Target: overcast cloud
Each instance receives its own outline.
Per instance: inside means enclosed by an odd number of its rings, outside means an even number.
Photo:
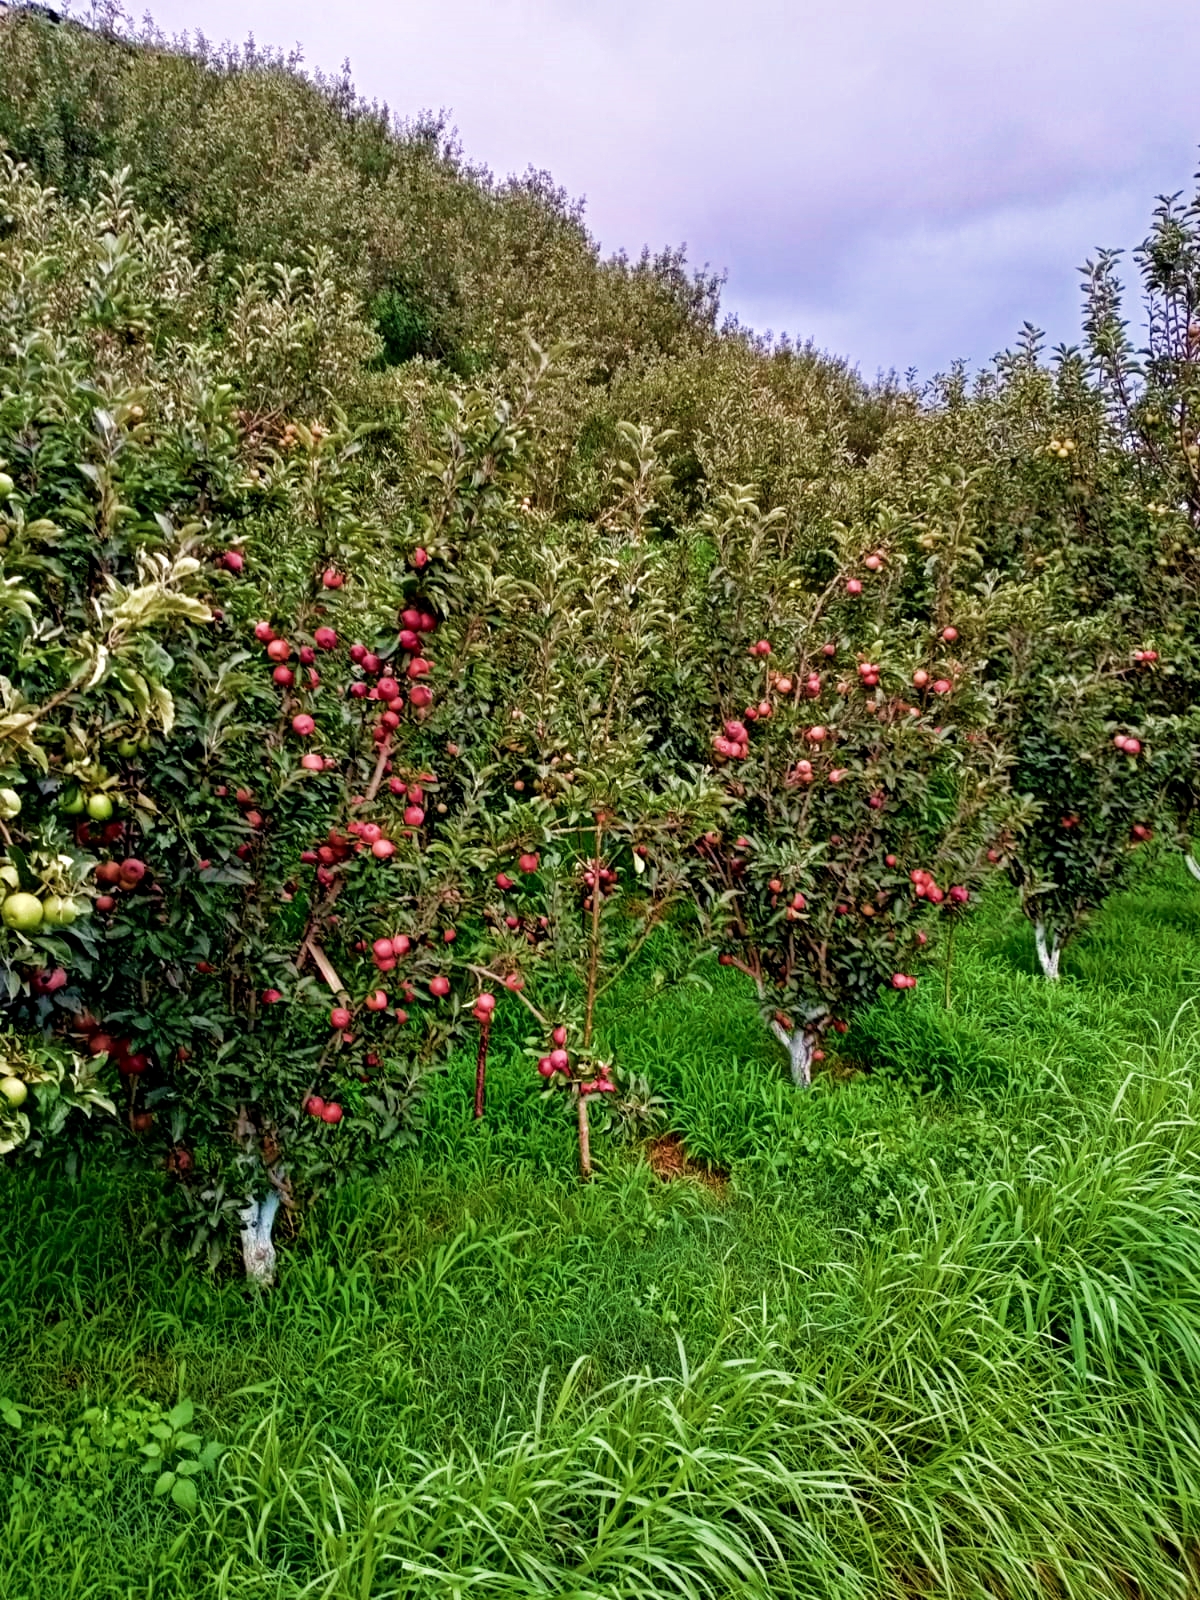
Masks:
[[[348,57],[358,89],[404,115],[445,108],[470,157],[502,174],[546,167],[571,194],[586,197],[589,225],[606,250],[686,242],[692,261],[726,270],[725,308],[756,327],[813,339],[864,369],[917,367],[925,375],[958,358],[985,362],[1028,318],[1047,329],[1052,342],[1075,340],[1079,324],[1078,266],[1099,244],[1132,245],[1143,233],[1157,194],[1191,186],[1200,135],[1200,6],[1165,0],[814,0],[429,0],[154,0],[154,18],[167,32],[201,28],[207,36],[302,48],[308,64],[332,70]]]

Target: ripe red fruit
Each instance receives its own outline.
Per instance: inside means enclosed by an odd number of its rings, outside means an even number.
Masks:
[[[396,697],[400,691],[399,685],[393,677],[385,676],[380,678],[377,687],[377,693],[381,700],[388,701]]]
[[[417,608],[405,608],[401,615],[401,623],[407,630],[420,630],[421,613]]]
[[[968,889],[964,886],[960,885],[953,885],[949,891],[949,898],[953,903],[962,905],[968,903],[970,896]]]
[[[367,653],[366,648],[361,642],[356,642],[350,647],[349,654],[350,660],[355,664],[361,665],[365,659]]]
[[[347,1008],[339,1006],[332,1009],[329,1015],[329,1022],[332,1029],[342,1030],[350,1026],[351,1020],[351,1014]]]
[[[451,987],[450,980],[443,975],[437,975],[429,984],[430,993],[436,998],[445,998],[450,992]]]
[[[833,768],[829,774],[829,782],[836,785],[843,781],[848,774],[848,769]]]
[[[228,570],[235,573],[240,573],[244,567],[244,556],[238,550],[228,550],[220,559],[220,563]]]
[[[565,1046],[567,1038],[567,1028],[563,1025],[557,1025],[553,1031],[552,1038],[554,1045],[561,1048]]]
[[[913,672],[912,679],[913,685],[918,689],[923,689],[927,687],[930,681],[930,676],[928,672],[923,669],[919,669]]]
[[[282,1001],[284,997],[281,991],[273,988],[268,988],[262,992],[261,1000],[264,1005],[273,1005]]]
[[[418,547],[413,550],[410,560],[413,566],[419,570],[423,569],[429,559],[427,551],[423,547]]]
[[[55,993],[69,982],[64,968],[58,967],[54,969],[42,969],[33,976],[33,986],[37,992],[45,994]]]
[[[303,666],[311,668],[316,660],[316,654],[314,648],[306,645],[299,648],[298,653],[298,657],[299,663]],[[315,679],[315,674],[310,672],[309,676],[311,680]]]
[[[404,809],[403,818],[406,826],[414,828],[421,826],[425,819],[425,813],[422,807],[415,805],[410,805]]]
[[[537,871],[539,866],[539,856],[535,853],[529,852],[521,855],[518,859],[518,866],[520,871],[527,874],[531,874]]]
[[[306,713],[300,713],[292,719],[291,728],[299,737],[309,737],[315,732],[316,726],[314,719]]]
[[[322,1119],[326,1124],[337,1125],[343,1118],[343,1108],[337,1102],[331,1102],[326,1104],[321,1114]]]
[[[409,1013],[402,1008],[397,1008],[394,1013],[395,1018],[397,1025],[404,1025],[408,1020]]]
[[[338,636],[335,630],[326,626],[317,629],[313,636],[315,645],[322,650],[330,651],[336,648],[338,643]]]
[[[277,638],[268,643],[266,652],[269,659],[279,663],[285,662],[290,658],[291,648],[289,642],[281,638]]]
[[[253,829],[257,829],[261,827],[263,822],[263,816],[256,810],[250,810],[245,813],[245,822]]]
[[[546,1079],[554,1075],[555,1069],[552,1065],[548,1056],[543,1056],[539,1061],[537,1067],[538,1073]]]
[[[375,940],[372,945],[373,956],[378,960],[385,960],[392,959],[396,953],[393,941],[389,938],[382,937]]]
[[[97,910],[103,913],[111,911],[115,906],[115,900],[113,896],[109,895],[102,895],[97,897],[94,903]]]
[[[416,653],[420,647],[420,640],[418,634],[408,627],[401,630],[398,636],[398,641],[402,650],[409,653]]]
[[[567,1071],[569,1064],[569,1057],[567,1051],[560,1047],[556,1047],[547,1058],[553,1071]]]
[[[864,586],[860,580],[854,578],[847,580],[846,587],[846,593],[851,596],[856,596],[861,595]]]
[[[370,675],[378,675],[382,664],[379,656],[372,652],[368,652],[363,657],[361,663],[363,670]]]
[[[300,765],[303,770],[315,772],[324,771],[324,758],[316,752],[308,752],[301,759]]]
[[[378,860],[388,860],[394,853],[396,847],[392,841],[382,838],[375,841],[371,846],[372,855]]]
[[[900,990],[909,987],[909,980],[908,976],[902,973],[894,973],[891,980],[893,988]]]
[[[485,992],[477,996],[474,1006],[475,1011],[489,1015],[494,1011],[496,1004],[496,997],[490,993]]]
[[[280,665],[274,668],[272,675],[273,683],[282,688],[291,688],[294,683],[294,674],[288,667]]]
[[[958,630],[951,625],[942,630],[941,637],[946,643],[952,643],[956,641],[958,637]]]
[[[932,688],[934,693],[940,695],[944,695],[950,692],[953,686],[949,680],[942,678],[934,681]]]
[[[877,572],[883,567],[883,560],[879,555],[874,553],[867,556],[864,561],[864,565],[868,571]]]
[[[422,612],[417,625],[420,632],[431,633],[435,631],[437,626],[437,620],[432,614],[428,613]]]
[[[260,620],[255,624],[254,633],[257,640],[268,645],[275,637],[274,629],[268,621]]]
[[[140,1112],[134,1114],[131,1119],[131,1124],[134,1131],[140,1133],[148,1132],[154,1125],[154,1114],[150,1112]]]
[[[504,982],[506,988],[513,992],[520,992],[524,987],[524,979],[519,973],[510,973],[505,977]]]
[[[325,1107],[325,1102],[321,1097],[314,1095],[309,1095],[304,1102],[304,1110],[311,1116],[315,1118],[322,1117]]]
[[[503,892],[507,892],[514,888],[514,881],[504,871],[497,873],[494,881],[497,887]]]
[[[368,1011],[379,1012],[388,1008],[388,998],[386,992],[380,989],[375,991],[366,997],[365,1004]]]
[[[322,576],[323,587],[330,589],[340,589],[344,583],[344,576],[333,567],[326,569]]]
[[[431,669],[430,664],[425,658],[418,656],[410,661],[407,670],[407,677],[413,680],[428,676]]]
[[[102,1054],[112,1054],[114,1050],[114,1042],[111,1036],[102,1031],[93,1034],[88,1044],[89,1053],[94,1056]]]
[[[424,684],[416,684],[410,694],[410,702],[415,709],[424,709],[431,705],[433,700],[432,690]]]

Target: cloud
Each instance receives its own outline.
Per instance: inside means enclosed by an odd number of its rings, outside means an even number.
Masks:
[[[310,63],[332,69],[348,56],[359,88],[403,113],[447,107],[469,154],[502,174],[547,167],[570,192],[587,196],[589,223],[606,248],[687,242],[694,260],[729,269],[727,304],[739,314],[830,344],[863,365],[942,366],[958,355],[985,359],[1028,316],[1068,339],[1077,328],[1075,267],[1097,243],[1130,243],[1144,227],[1155,193],[1188,183],[1200,124],[1192,111],[1200,48],[1200,11],[1174,0],[842,0],[603,0],[348,0],[334,8],[285,0],[156,0],[155,19],[168,30],[201,26],[210,37],[255,37],[285,47],[300,41]]]

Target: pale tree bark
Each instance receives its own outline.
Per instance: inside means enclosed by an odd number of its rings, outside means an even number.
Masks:
[[[803,1027],[790,1031],[777,1020],[773,1019],[771,1025],[773,1032],[788,1054],[791,1073],[794,1084],[799,1087],[810,1087],[815,1039],[809,1030]]]
[[[1062,948],[1060,934],[1052,931],[1048,942],[1044,923],[1039,920],[1035,925],[1035,939],[1038,957],[1044,976],[1051,981],[1057,981],[1059,977],[1059,966]]]
[[[270,1288],[275,1284],[276,1252],[272,1236],[273,1227],[280,1203],[280,1195],[273,1191],[261,1201],[252,1200],[240,1214],[243,1225],[241,1238],[243,1258],[246,1274],[250,1282],[261,1288]]]
[[[1191,849],[1185,847],[1184,852],[1185,863],[1192,876],[1200,881],[1200,861],[1197,860]]]

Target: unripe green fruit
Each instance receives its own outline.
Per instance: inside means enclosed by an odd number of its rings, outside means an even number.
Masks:
[[[101,822],[108,821],[113,816],[113,802],[106,793],[96,793],[89,797],[86,804],[87,813],[92,820]]]
[[[6,498],[12,494],[14,490],[14,483],[11,477],[6,473],[0,471],[0,499]]]
[[[77,920],[78,909],[72,899],[56,895],[49,895],[43,904],[43,920],[45,925],[55,927],[69,927]]]
[[[117,742],[116,749],[118,755],[126,759],[134,757],[139,751],[139,745],[137,741],[131,738],[123,738]]]
[[[85,804],[84,796],[78,788],[72,788],[61,796],[59,802],[59,808],[62,813],[68,815],[78,815],[83,812]]]
[[[14,818],[20,813],[22,804],[21,799],[17,792],[10,788],[0,788],[0,819],[9,820]]]
[[[28,1096],[28,1090],[26,1084],[20,1079],[13,1076],[0,1077],[0,1094],[7,1102],[10,1108],[15,1110],[20,1108],[25,1102]]]
[[[41,901],[31,894],[20,892],[7,896],[0,909],[0,916],[7,927],[26,932],[31,931],[42,925],[44,912]]]

